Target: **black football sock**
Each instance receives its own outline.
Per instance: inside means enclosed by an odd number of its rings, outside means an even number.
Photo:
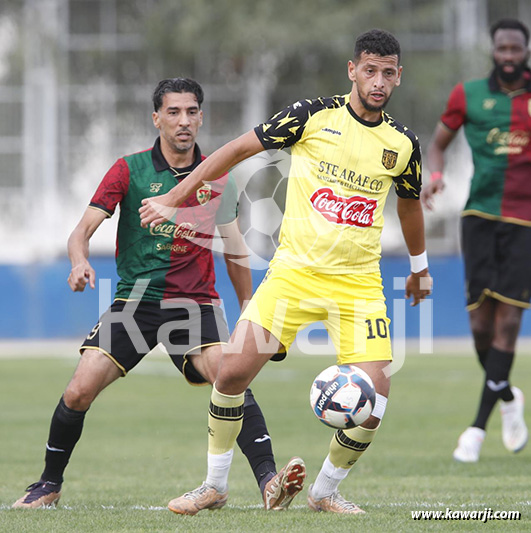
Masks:
[[[276,468],[271,441],[266,425],[264,417],[250,389],[247,389],[245,393],[243,423],[241,431],[237,439],[237,444],[245,455],[252,469],[258,484],[262,492],[265,484],[276,472]]]
[[[485,430],[487,422],[494,407],[498,399],[505,401],[509,401],[514,398],[510,388],[509,377],[510,370],[514,359],[514,352],[505,352],[492,347],[491,346],[485,362],[485,381],[478,413],[475,422],[471,425]]]
[[[75,446],[81,435],[86,411],[78,411],[68,408],[61,397],[53,415],[51,422],[49,436],[46,447],[45,464],[45,468],[41,476],[41,480],[49,481],[60,484],[63,482],[63,474]]]
[[[483,369],[485,369],[486,365],[486,361],[489,351],[489,349],[481,350],[476,349],[476,350],[478,357],[479,362]]]

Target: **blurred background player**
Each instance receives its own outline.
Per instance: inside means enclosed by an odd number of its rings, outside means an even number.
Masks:
[[[114,213],[116,206],[120,204],[116,259],[119,281],[114,302],[83,342],[80,361],[53,415],[45,454],[45,468],[39,481],[29,486],[26,493],[12,506],[32,508],[55,504],[60,498],[64,471],[82,431],[85,414],[94,400],[103,389],[135,367],[160,341],[164,344],[174,363],[190,384],[199,385],[214,382],[222,347],[228,339],[228,332],[216,290],[212,243],[216,225],[224,242],[224,254],[229,275],[241,306],[251,298],[252,284],[245,245],[239,231],[237,217],[237,188],[227,174],[200,189],[186,204],[174,220],[146,231],[140,227],[138,210],[142,197],[170,190],[205,159],[195,141],[202,122],[203,91],[199,84],[189,78],[162,79],[153,93],[153,123],[160,133],[152,149],[120,158],[104,177],[81,220],[68,239],[68,252],[73,267],[67,281],[73,291],[83,291],[88,283],[94,289],[96,274],[89,262],[89,241],[100,224]],[[273,451],[263,415],[251,392],[246,389],[243,428],[238,441],[252,468],[263,495],[266,509],[285,505],[286,487],[298,483],[303,471],[290,465],[276,475]]]
[[[529,57],[529,29],[519,20],[505,19],[495,23],[491,28],[494,67],[488,78],[459,83],[450,94],[446,110],[436,128],[428,150],[428,161],[431,172],[431,183],[423,190],[423,199],[429,208],[433,208],[433,195],[443,189],[444,154],[460,127],[464,125],[465,135],[472,151],[474,173],[462,220],[462,245],[465,267],[467,307],[476,350],[485,373],[484,386],[476,419],[460,437],[453,455],[456,460],[464,462],[478,462],[488,419],[497,401],[501,399],[502,431],[503,442],[508,451],[517,452],[523,449],[528,439],[528,431],[523,417],[524,399],[522,391],[508,383],[523,312],[529,306],[531,291],[531,73],[527,65]]]
[[[143,200],[142,225],[154,227],[173,214],[172,206],[179,206],[203,186],[241,161],[263,150],[292,147],[285,211],[278,248],[263,282],[244,311],[224,353],[211,398],[209,420],[208,476],[201,487],[170,502],[169,507],[178,513],[189,514],[199,507],[211,508],[227,498],[228,474],[232,458],[232,449],[239,431],[246,387],[280,346],[288,350],[301,326],[318,321],[324,322],[335,345],[339,364],[354,363],[368,373],[375,384],[377,399],[373,414],[362,426],[336,432],[319,475],[309,490],[308,503],[312,510],[352,514],[364,512],[356,505],[344,499],[338,492],[339,485],[373,439],[385,410],[390,384],[389,373],[384,372],[392,358],[387,315],[379,266],[384,204],[390,188],[394,186],[398,197],[398,212],[404,237],[411,257],[411,274],[406,281],[406,296],[412,296],[414,306],[431,291],[424,237],[423,213],[419,198],[421,183],[421,157],[418,139],[411,131],[382,111],[401,78],[400,45],[388,31],[372,30],[357,38],[353,60],[348,62],[348,76],[353,85],[348,95],[299,101],[215,152],[204,164],[163,197]]]

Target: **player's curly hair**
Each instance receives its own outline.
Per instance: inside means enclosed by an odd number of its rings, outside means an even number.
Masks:
[[[382,56],[397,55],[399,63],[400,61],[401,51],[399,42],[392,34],[384,30],[378,29],[372,29],[359,36],[356,41],[354,51],[354,60],[356,61],[360,59],[362,53],[374,54]]]
[[[202,87],[194,79],[178,77],[176,78],[170,78],[162,80],[159,82],[153,93],[152,99],[155,112],[159,110],[162,105],[163,97],[166,93],[191,93],[195,95],[200,109],[204,98],[204,93]]]
[[[524,35],[526,46],[529,44],[529,30],[527,26],[519,20],[515,19],[506,18],[497,21],[491,26],[490,31],[490,35],[492,40],[494,40],[494,36],[497,31],[501,29],[513,29],[521,31]]]

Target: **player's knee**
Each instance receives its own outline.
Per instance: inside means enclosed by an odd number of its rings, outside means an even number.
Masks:
[[[216,382],[216,387],[219,392],[230,394],[238,394],[245,391],[251,380],[249,377],[249,373],[244,369],[233,367],[228,368],[226,365],[222,365],[217,375]]]
[[[498,348],[507,351],[513,351],[516,343],[521,323],[520,316],[509,315],[498,321],[496,328],[496,332],[494,342]]]
[[[493,337],[493,329],[492,324],[487,321],[480,319],[472,319],[470,324],[472,333],[475,341],[476,345],[480,347],[489,347],[492,341]]]
[[[65,405],[69,408],[78,411],[85,411],[89,409],[97,394],[92,387],[73,381],[68,386],[63,395]]]

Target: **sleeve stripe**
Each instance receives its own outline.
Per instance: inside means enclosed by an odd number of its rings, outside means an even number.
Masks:
[[[104,207],[98,204],[93,203],[91,202],[88,207],[96,210],[104,212],[107,216],[108,218],[112,217],[113,213]]]

